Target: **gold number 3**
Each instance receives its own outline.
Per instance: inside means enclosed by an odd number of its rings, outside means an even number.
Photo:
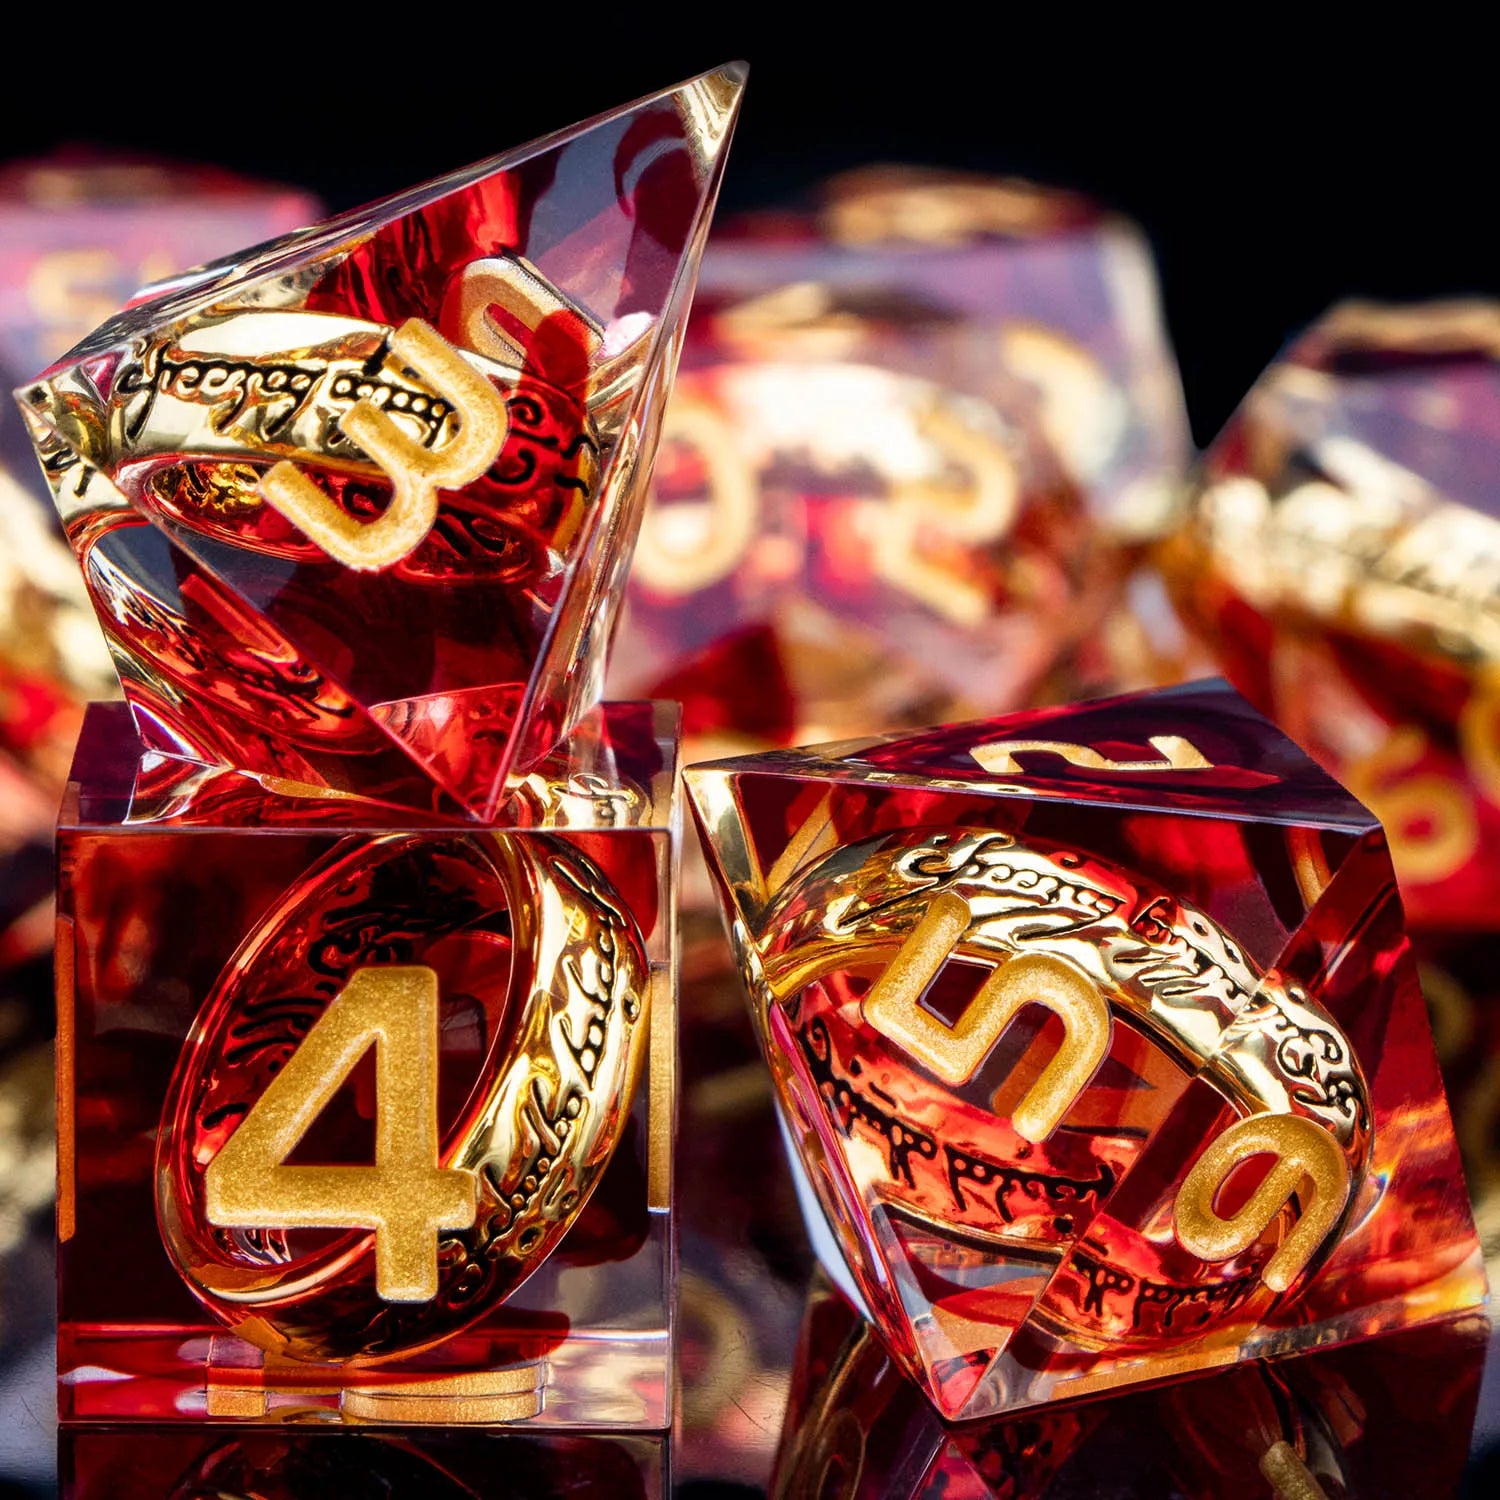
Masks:
[[[258,489],[265,500],[333,558],[355,570],[376,571],[389,567],[415,551],[432,529],[438,515],[438,489],[457,489],[481,477],[497,457],[508,430],[507,405],[498,390],[430,325],[414,317],[389,338],[391,356],[414,370],[451,403],[460,420],[459,430],[441,449],[431,450],[409,436],[386,412],[369,400],[360,401],[338,419],[339,429],[385,471],[392,483],[393,495],[385,512],[376,520],[364,522],[342,510],[290,461],[277,462],[262,478]]]
[[[376,1293],[391,1303],[430,1301],[438,1291],[438,1233],[471,1227],[478,1211],[475,1174],[440,1165],[437,1111],[439,1013],[437,976],[430,968],[389,966],[360,969],[315,1024],[208,1167],[204,1179],[208,1222],[224,1228],[363,1228],[375,1231]],[[376,1046],[378,1089],[374,1166],[286,1166],[285,1160],[371,1045]]]

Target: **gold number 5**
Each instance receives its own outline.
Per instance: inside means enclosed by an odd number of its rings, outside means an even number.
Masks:
[[[438,1079],[438,980],[429,967],[389,967],[360,969],[329,1006],[206,1169],[205,1204],[209,1222],[222,1228],[367,1228],[375,1231],[376,1291],[385,1301],[428,1302],[438,1293],[438,1232],[469,1228],[476,1218],[477,1186],[474,1173],[440,1165],[437,1111]],[[375,1166],[286,1166],[285,1160],[371,1045],[377,1050],[377,1114]]]
[[[1021,1008],[1035,1002],[1061,1017],[1066,1031],[1061,1047],[1013,1111],[1012,1124],[1018,1135],[1036,1144],[1048,1139],[1107,1055],[1112,1025],[1107,1001],[1090,979],[1063,959],[1043,954],[1022,954],[997,966],[954,1026],[950,1027],[920,1005],[920,998],[964,934],[972,918],[969,904],[951,891],[936,897],[863,1002],[863,1014],[870,1025],[949,1084],[970,1080]]]

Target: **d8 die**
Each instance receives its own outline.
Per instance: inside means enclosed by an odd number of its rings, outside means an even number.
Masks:
[[[1384,837],[1376,820],[1226,686],[1196,686],[876,740],[708,763],[687,773],[789,1134],[820,1218],[829,1264],[946,1417],[968,1417],[1268,1352],[1351,1338],[1476,1304],[1485,1292],[1479,1253]]]

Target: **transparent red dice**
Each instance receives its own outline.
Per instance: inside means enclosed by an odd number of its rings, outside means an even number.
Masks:
[[[316,216],[317,204],[306,195],[219,171],[70,149],[45,159],[0,166],[0,389],[7,389],[49,363],[129,300],[143,283],[234,249],[281,235]],[[119,687],[74,559],[65,543],[20,413],[9,401],[0,401],[0,784],[10,815],[0,836],[0,970],[43,952],[51,922],[38,907],[50,882],[44,846],[67,771],[86,700],[118,695]]]
[[[147,748],[444,815],[492,816],[511,768],[529,771],[601,697],[604,657],[744,73],[730,67],[406,193],[155,287],[19,395]]]
[[[1458,301],[1396,308],[1354,303],[1337,307],[1297,339],[1262,376],[1208,454],[1180,526],[1160,556],[1176,601],[1237,687],[1381,816],[1414,928],[1494,929],[1493,887],[1500,836],[1500,757],[1496,739],[1500,649],[1492,616],[1500,558],[1500,369],[1495,356],[1500,304]]]
[[[846,175],[822,186],[820,214],[768,213],[726,227],[710,248],[634,569],[612,678],[620,692],[682,699],[689,742],[729,749],[785,745],[1024,706],[1112,599],[1137,528],[1155,515],[1187,456],[1186,427],[1174,367],[1158,321],[1150,259],[1135,229],[1071,195],[1013,182],[883,167]]]
[[[399,196],[153,288],[20,394],[24,413],[124,684],[127,705],[90,710],[58,827],[59,1412],[65,1422],[187,1419],[663,1428],[670,1414],[674,1258],[670,1199],[675,1040],[675,708],[600,702],[604,658],[745,70],[736,64]]]
[[[1226,686],[1207,684],[869,741],[709,763],[687,774],[791,1140],[823,1225],[827,1262],[946,1417],[970,1417],[1275,1351],[1358,1337],[1478,1304],[1485,1291],[1480,1256],[1384,838],[1376,820]]]
[[[669,1411],[673,1258],[670,1201],[675,1022],[672,874],[675,711],[617,703],[600,710],[512,794],[491,824],[454,827],[347,798],[319,798],[133,748],[125,705],[95,705],[86,722],[58,830],[59,1411],[63,1421],[307,1420],[662,1427]]]

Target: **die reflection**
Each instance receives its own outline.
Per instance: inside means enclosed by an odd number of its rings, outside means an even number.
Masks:
[[[945,1427],[913,1384],[902,1376],[870,1328],[820,1274],[809,1294],[771,1491],[776,1500],[1064,1500],[1101,1496],[1179,1497],[1183,1500],[1355,1500],[1402,1500],[1453,1495],[1463,1470],[1483,1369],[1489,1323],[1473,1315],[1282,1361],[1245,1361],[1212,1375],[1107,1399],[1054,1406],[990,1421]]]
[[[139,1427],[130,1429],[64,1428],[60,1436],[60,1493],[67,1500],[418,1500],[653,1500],[666,1495],[666,1442],[656,1437],[530,1436],[498,1431],[422,1431],[348,1432],[321,1423],[307,1426],[293,1424],[250,1432]]]

